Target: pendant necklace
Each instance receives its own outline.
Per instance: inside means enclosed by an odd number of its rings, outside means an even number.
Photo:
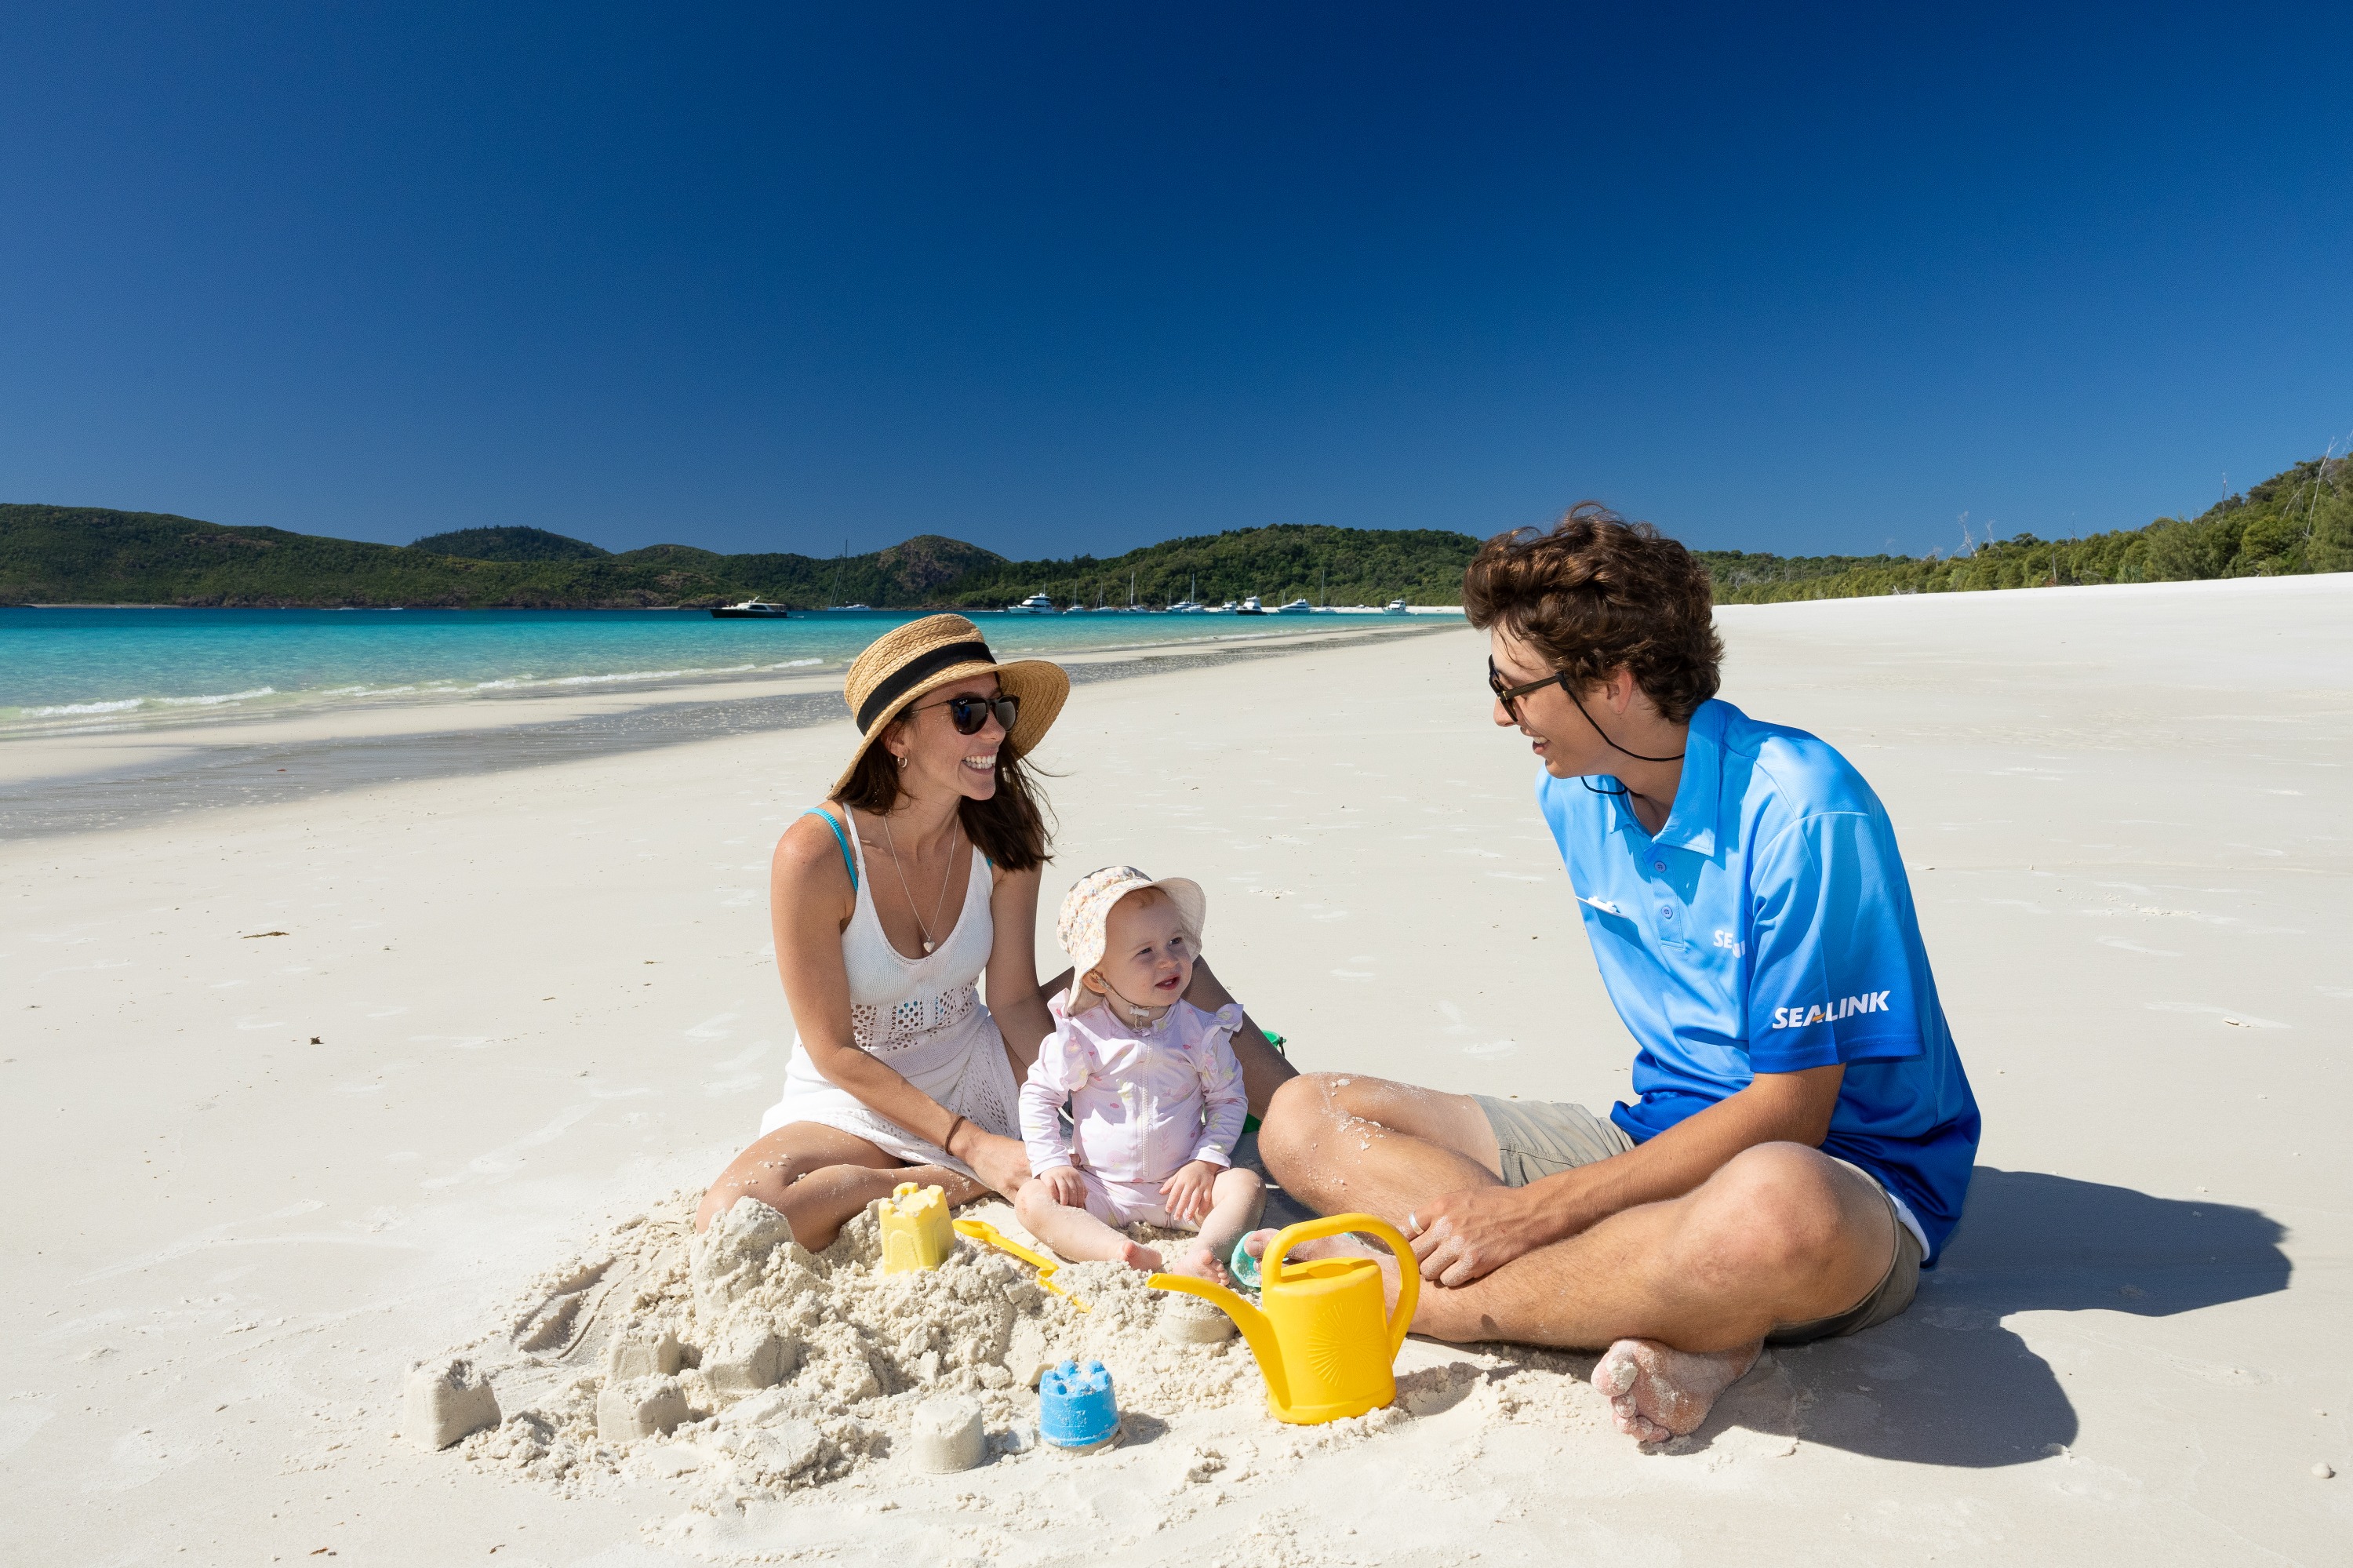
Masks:
[[[896,850],[888,815],[881,817],[885,830],[886,841],[903,894],[908,899],[911,916],[917,920],[924,954],[928,956],[934,952],[935,944],[915,905]],[[945,894],[953,873],[956,842],[959,837],[958,825],[952,821],[952,836],[944,871],[941,892],[934,911],[934,923],[938,922],[944,913]]]

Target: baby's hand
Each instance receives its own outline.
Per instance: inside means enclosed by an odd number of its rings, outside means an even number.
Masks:
[[[1036,1175],[1036,1180],[1044,1185],[1058,1205],[1082,1209],[1085,1205],[1086,1192],[1083,1181],[1073,1167],[1063,1165],[1050,1168]]]
[[[1162,1184],[1160,1189],[1165,1207],[1173,1217],[1187,1224],[1198,1224],[1211,1209],[1213,1185],[1224,1168],[1207,1160],[1197,1160],[1187,1163]]]

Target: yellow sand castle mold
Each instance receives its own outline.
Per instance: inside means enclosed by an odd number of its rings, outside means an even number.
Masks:
[[[914,1182],[898,1184],[881,1208],[882,1273],[898,1274],[937,1269],[954,1249],[955,1240],[943,1189],[936,1185],[918,1187]]]

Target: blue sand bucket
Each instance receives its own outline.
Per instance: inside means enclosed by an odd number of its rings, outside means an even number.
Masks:
[[[1067,1449],[1089,1449],[1107,1444],[1118,1432],[1118,1414],[1111,1375],[1100,1361],[1068,1360],[1043,1373],[1039,1383],[1040,1399],[1039,1431],[1046,1443]]]

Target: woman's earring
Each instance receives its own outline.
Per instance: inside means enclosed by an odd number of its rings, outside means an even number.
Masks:
[[[893,754],[894,764],[899,768],[902,768],[906,766],[907,758],[904,755]]]

